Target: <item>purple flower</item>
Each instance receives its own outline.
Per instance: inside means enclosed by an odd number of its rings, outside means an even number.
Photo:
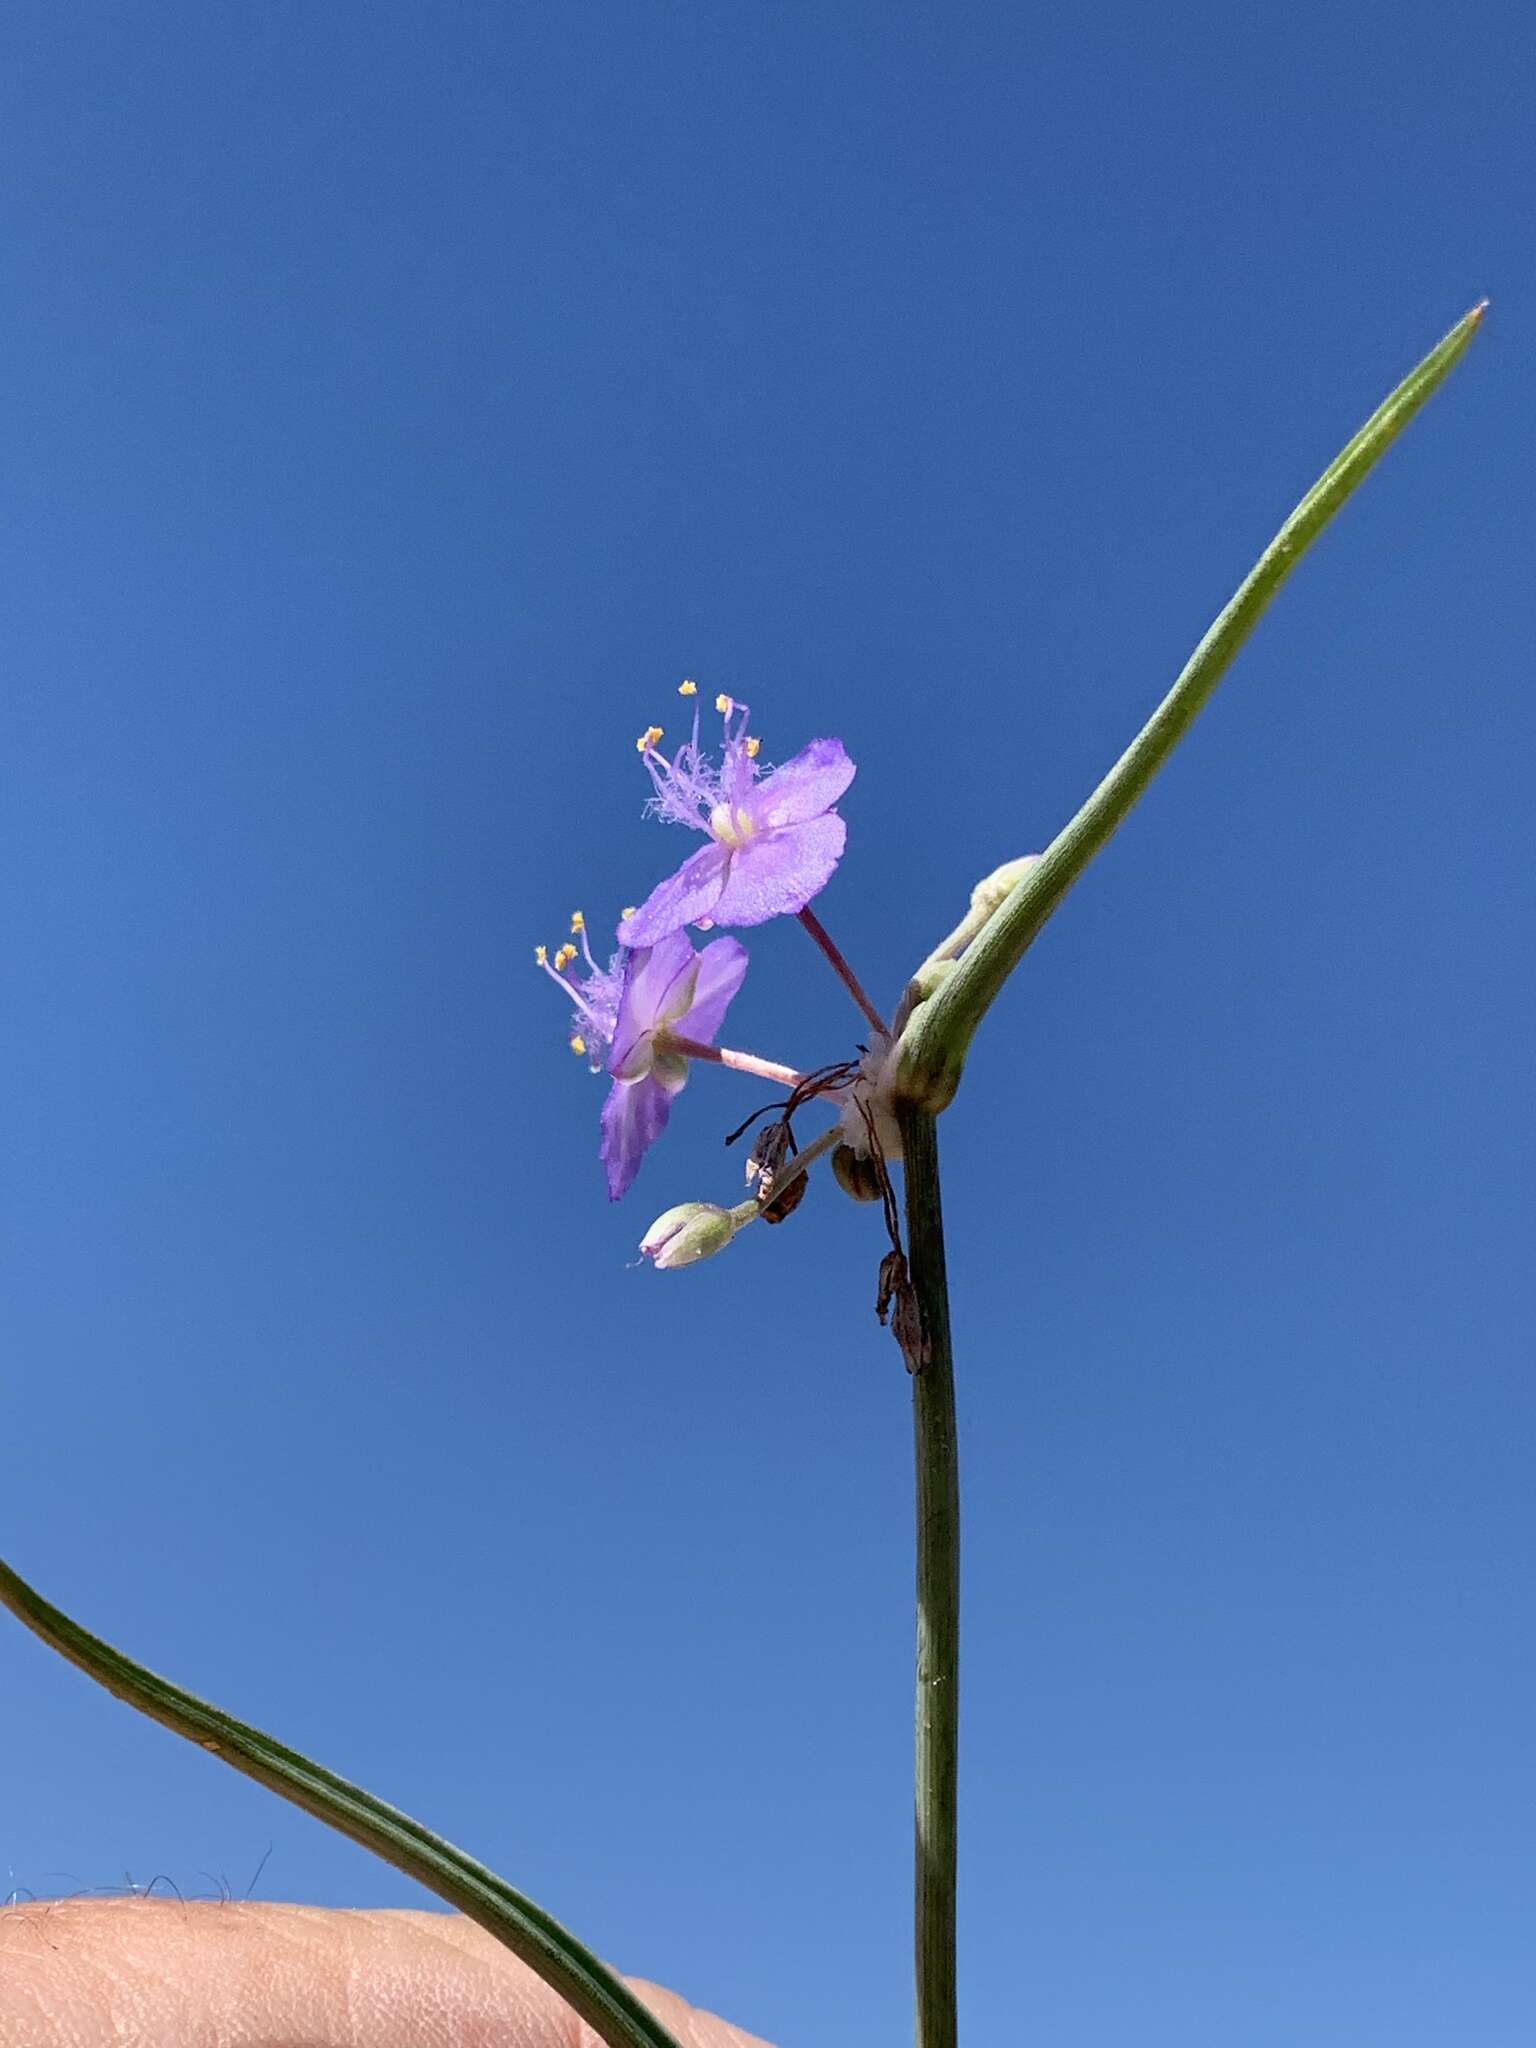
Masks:
[[[692,737],[670,760],[656,749],[661,730],[652,726],[637,743],[655,786],[649,812],[708,834],[709,842],[622,919],[617,936],[627,946],[648,946],[694,922],[747,927],[803,908],[828,881],[843,851],[847,828],[833,807],[856,773],[839,739],[814,739],[789,761],[759,777],[757,739],[747,737],[748,708],[723,695],[715,701],[725,720],[722,760],[718,768],[700,752],[696,711]]]
[[[561,946],[552,966],[541,946],[535,957],[575,1004],[571,1048],[587,1057],[594,1072],[606,1069],[614,1081],[602,1111],[600,1152],[611,1200],[621,1197],[633,1182],[644,1153],[665,1128],[673,1098],[687,1082],[688,1060],[671,1039],[710,1045],[747,970],[747,950],[735,939],[717,939],[696,953],[686,932],[673,932],[653,946],[616,952],[606,969],[599,969],[588,947],[579,913],[572,926],[580,935],[589,973],[579,985],[564,971],[576,957],[575,946]]]

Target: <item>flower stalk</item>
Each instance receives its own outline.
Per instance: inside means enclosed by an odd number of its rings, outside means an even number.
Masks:
[[[750,1053],[704,1043],[666,1028],[657,1033],[655,1042],[658,1052],[719,1065],[725,1068],[791,1088],[796,1087],[804,1077],[798,1070]]]
[[[882,1038],[889,1035],[887,1027],[839,948],[813,911],[806,905],[797,912],[798,920],[827,959],[874,1031]]]

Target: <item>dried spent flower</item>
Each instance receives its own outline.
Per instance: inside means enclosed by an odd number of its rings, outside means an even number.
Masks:
[[[928,1362],[929,1352],[916,1293],[911,1281],[905,1256],[899,1248],[894,1247],[882,1257],[877,1284],[876,1314],[883,1327],[890,1318],[890,1325],[901,1349],[909,1373],[919,1371]]]
[[[786,1118],[766,1123],[757,1132],[746,1164],[745,1179],[749,1186],[757,1181],[759,1198],[766,1202],[771,1199],[774,1183],[785,1161],[796,1150],[792,1131]]]
[[[760,1214],[763,1221],[771,1225],[781,1224],[798,1208],[808,1192],[809,1181],[807,1174],[801,1171],[785,1183],[781,1190],[762,1203]]]

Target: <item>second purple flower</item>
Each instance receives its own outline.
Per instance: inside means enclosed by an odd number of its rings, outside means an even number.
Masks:
[[[541,946],[535,958],[574,1004],[572,1049],[588,1059],[595,1072],[606,1069],[613,1082],[601,1113],[600,1154],[611,1200],[620,1198],[632,1184],[644,1154],[666,1126],[672,1101],[688,1077],[688,1046],[711,1046],[748,967],[747,950],[734,939],[716,939],[696,953],[686,932],[674,932],[651,947],[617,953],[604,970],[587,950],[583,918],[573,918],[573,930],[580,935],[588,970],[580,983],[565,971],[576,961],[576,946],[561,946],[552,965]]]

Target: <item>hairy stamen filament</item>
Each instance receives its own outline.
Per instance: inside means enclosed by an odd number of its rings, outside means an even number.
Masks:
[[[544,959],[540,959],[535,962],[555,983],[570,1001],[575,1005],[601,1030],[601,1018],[599,1013],[574,982]],[[586,937],[583,932],[583,945]]]

